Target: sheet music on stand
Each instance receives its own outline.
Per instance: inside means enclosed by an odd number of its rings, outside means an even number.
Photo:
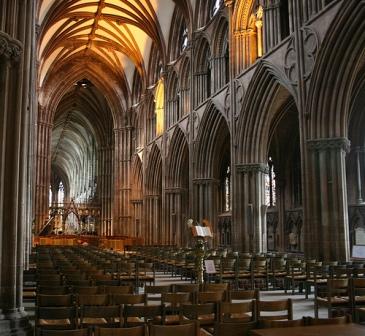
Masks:
[[[197,226],[191,226],[193,237],[204,237],[202,238],[209,237],[209,238],[213,237],[212,231],[211,231],[210,227],[204,226],[195,225]]]

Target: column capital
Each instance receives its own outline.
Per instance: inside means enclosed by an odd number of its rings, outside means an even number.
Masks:
[[[193,178],[193,183],[196,184],[204,184],[206,185],[211,184],[215,184],[217,185],[221,182],[217,179],[211,178],[195,178],[194,180]]]
[[[21,54],[23,53],[23,46],[21,42],[15,39],[14,39],[9,35],[1,31],[0,32],[0,57],[4,57],[9,60],[15,62],[19,62]]]
[[[232,7],[234,5],[235,1],[236,0],[224,0],[224,5],[227,7]]]
[[[246,164],[237,164],[236,167],[238,173],[246,174],[252,172],[256,172],[254,173],[260,172],[266,174],[270,173],[269,172],[269,166],[265,163],[250,163]]]
[[[165,189],[165,193],[168,194],[180,194],[184,193],[188,191],[188,189],[180,187],[168,187],[166,188]]]
[[[350,151],[350,147],[351,143],[347,138],[338,137],[336,138],[324,138],[309,140],[307,140],[307,145],[309,150],[314,151],[322,151],[335,149],[336,150],[341,150],[347,153]]]

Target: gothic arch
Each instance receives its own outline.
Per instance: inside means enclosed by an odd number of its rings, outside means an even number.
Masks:
[[[144,180],[143,175],[143,171],[142,162],[139,156],[137,154],[133,156],[131,165],[132,175],[132,192],[131,199],[132,201],[137,200],[141,200],[143,195],[143,182]]]
[[[217,57],[223,57],[225,53],[227,47],[228,37],[228,29],[229,31],[228,21],[226,17],[222,16],[219,19],[219,20],[215,26],[214,33],[212,34],[213,38],[212,43],[212,56]]]
[[[365,1],[345,1],[342,6],[323,42],[313,73],[309,91],[307,109],[311,120],[309,133],[309,137],[313,139],[322,138],[347,137],[352,93],[356,82],[356,77],[360,70],[364,66],[365,52]]]
[[[146,172],[145,175],[145,195],[143,208],[145,220],[144,236],[146,239],[147,244],[158,244],[162,243],[165,237],[161,223],[162,213],[162,159],[160,150],[154,142],[148,155]]]
[[[259,32],[256,26],[256,19],[258,19],[257,13],[254,13],[255,7],[258,6],[258,0],[239,0],[241,1],[236,1],[232,19],[233,35],[232,37],[235,50],[234,60],[234,72],[237,74],[254,63],[258,57],[261,57],[262,53],[262,28]]]
[[[162,162],[161,153],[159,149],[156,144],[153,144],[148,156],[145,184],[146,190],[146,195],[161,195],[162,181]]]
[[[179,120],[181,116],[180,105],[180,94],[179,79],[177,75],[176,71],[172,70],[168,76],[166,88],[167,88],[167,102],[165,110],[165,115],[167,118],[166,124],[168,128]]]
[[[53,122],[54,114],[60,102],[65,95],[74,85],[77,81],[86,78],[90,80],[101,93],[105,96],[112,115],[114,128],[121,127],[123,122],[123,118],[121,118],[126,108],[125,93],[119,91],[113,84],[113,80],[118,80],[109,73],[110,77],[105,77],[105,71],[99,67],[92,67],[88,66],[84,67],[79,67],[77,64],[72,66],[66,65],[59,69],[57,76],[53,76],[46,81],[44,86],[41,90],[40,97],[40,103],[42,107],[40,112],[39,119],[50,124]],[[66,80],[60,81],[59,79],[61,75]],[[120,103],[125,101],[125,105]]]
[[[167,159],[168,164],[166,170],[166,188],[188,188],[188,176],[187,172],[189,168],[189,152],[188,145],[186,137],[180,128],[176,127],[170,141]]]
[[[196,43],[197,47],[196,49],[194,69],[195,75],[196,73],[195,79],[197,82],[197,91],[195,95],[195,106],[207,99],[211,95],[212,91],[211,65],[211,52],[210,45],[208,41],[205,37],[201,37]]]
[[[191,40],[191,27],[189,22],[182,11],[180,7],[176,6],[173,15],[171,22],[171,27],[169,35],[168,53],[169,61],[173,61],[179,58],[184,51],[182,48],[184,35],[183,34],[183,30],[186,29],[187,31],[187,35],[188,41]]]
[[[202,118],[201,125],[200,123],[197,139],[197,145],[195,151],[196,173],[199,178],[218,178],[219,174],[219,168],[220,156],[222,154],[222,148],[225,147],[226,143],[230,143],[230,133],[228,125],[224,117],[213,104],[209,104],[206,109]]]
[[[287,100],[292,96],[295,100],[294,90],[286,81],[284,76],[278,69],[266,62],[261,61],[251,81],[247,91],[239,119],[237,136],[238,146],[238,163],[262,163],[267,161],[267,150],[270,138],[270,127],[278,110],[280,110],[281,104]]]

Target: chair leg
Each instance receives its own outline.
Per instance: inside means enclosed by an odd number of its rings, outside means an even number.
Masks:
[[[314,308],[315,318],[318,318],[318,314],[319,316],[318,311],[319,309],[317,300],[315,298],[314,303]]]

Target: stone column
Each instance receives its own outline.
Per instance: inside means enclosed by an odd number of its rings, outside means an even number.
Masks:
[[[146,237],[146,244],[159,244],[162,242],[161,231],[161,195],[146,195],[145,198],[146,207],[144,207],[145,213],[145,230],[144,237]]]
[[[130,200],[131,196],[131,188],[130,184],[131,178],[130,170],[131,164],[132,129],[132,126],[127,126],[115,131],[115,171],[114,182],[115,186],[114,199],[114,233],[131,236],[133,236],[131,218],[131,204]]]
[[[213,89],[212,93],[217,91],[225,85],[226,75],[226,71],[229,71],[229,69],[226,69],[225,66],[226,61],[224,56],[220,56],[222,57],[217,57],[212,59],[212,81]]]
[[[214,246],[218,245],[219,240],[218,233],[217,222],[218,216],[217,207],[218,201],[217,201],[219,181],[213,178],[197,178],[193,180],[194,186],[194,202],[196,205],[195,210],[195,214],[194,219],[198,220],[198,222],[202,222],[203,219],[208,221],[211,226],[212,231],[213,235],[212,245]]]
[[[41,120],[37,121],[37,128],[36,171],[35,216],[36,233],[40,232],[48,217],[48,206],[51,165],[50,146],[52,130],[52,125]],[[39,111],[38,116],[40,117],[45,114]]]
[[[99,193],[101,204],[101,218],[102,230],[101,235],[108,236],[113,235],[112,207],[112,195],[113,191],[112,184],[112,170],[113,150],[111,146],[104,146],[99,151],[99,162],[100,166],[99,171],[99,178],[100,186]]]
[[[264,29],[264,52],[267,52],[280,42],[281,38],[280,30],[280,8],[278,0],[267,0],[266,4],[264,7],[263,25]]]
[[[165,220],[164,220],[166,229],[164,234],[167,244],[174,244],[178,246],[183,246],[184,243],[187,242],[188,236],[188,228],[185,226],[187,218],[187,200],[186,196],[187,194],[187,190],[182,188],[169,188],[165,190]]]
[[[32,328],[22,306],[22,289],[24,262],[24,251],[27,244],[27,236],[31,222],[26,221],[33,217],[29,198],[32,193],[29,184],[29,176],[32,176],[33,162],[31,161],[34,149],[29,142],[29,135],[33,134],[34,120],[34,106],[32,100],[35,95],[35,86],[31,80],[33,72],[32,67],[35,48],[34,33],[34,1],[13,1],[0,2],[0,9],[2,14],[0,18],[0,156],[0,317],[0,335],[33,335]]]
[[[241,164],[236,166],[237,171],[236,192],[237,202],[240,206],[238,219],[240,217],[242,222],[235,223],[235,228],[232,241],[234,247],[240,248],[244,251],[257,253],[266,252],[267,248],[266,229],[266,216],[265,193],[265,175],[268,174],[268,165],[259,163],[257,164]]]
[[[308,158],[309,162],[307,176],[307,184],[309,199],[304,203],[307,208],[305,222],[305,253],[310,258],[317,258],[324,261],[337,260],[345,261],[350,259],[350,252],[348,218],[348,209],[346,179],[346,170],[345,157],[350,147],[350,143],[348,139],[344,138],[322,138],[324,139],[307,140]]]

